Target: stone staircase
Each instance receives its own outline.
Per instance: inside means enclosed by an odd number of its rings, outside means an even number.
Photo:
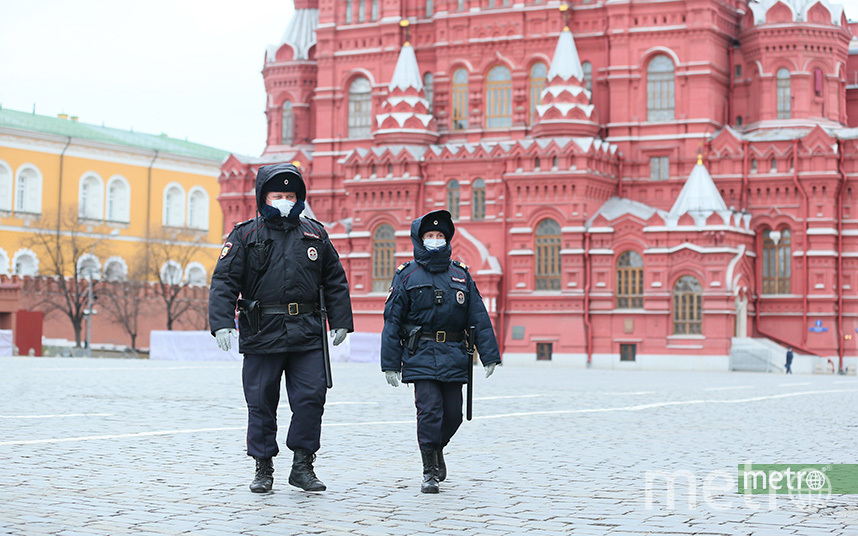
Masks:
[[[768,339],[758,338],[731,338],[730,371],[772,372],[784,372],[784,367],[786,348]]]

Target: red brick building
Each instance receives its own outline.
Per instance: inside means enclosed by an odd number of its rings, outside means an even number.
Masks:
[[[780,364],[784,351],[767,340],[798,348],[797,370],[855,369],[858,320],[858,218],[855,194],[858,168],[858,47],[841,7],[826,0],[722,0],[626,1],[574,0],[566,9],[557,1],[466,0],[295,0],[295,12],[280,43],[266,51],[263,73],[267,93],[268,145],[261,157],[231,156],[222,167],[220,200],[225,216],[225,230],[254,214],[253,180],[260,164],[297,160],[308,175],[310,209],[329,229],[348,272],[358,332],[381,332],[383,303],[395,266],[411,258],[410,220],[433,209],[448,208],[458,224],[453,254],[469,265],[493,318],[505,361],[518,362],[547,358],[582,366],[729,370],[744,360]]]

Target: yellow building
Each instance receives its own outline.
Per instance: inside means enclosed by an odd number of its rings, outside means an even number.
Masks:
[[[217,179],[227,152],[186,141],[83,123],[63,115],[54,118],[0,108],[0,275],[54,275],[48,266],[56,266],[43,246],[41,252],[34,237],[41,229],[60,229],[60,236],[84,235],[93,247],[84,254],[76,256],[78,268],[91,270],[92,276],[112,279],[126,277],[150,247],[170,248],[172,259],[162,264],[161,273],[168,272],[197,285],[207,284],[222,244],[223,218],[217,199],[220,190]],[[74,267],[63,268],[69,276]]]

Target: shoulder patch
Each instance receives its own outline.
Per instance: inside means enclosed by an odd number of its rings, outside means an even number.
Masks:
[[[468,266],[458,260],[452,260],[452,263],[457,266],[465,270],[469,269],[468,268]]]
[[[396,274],[400,272],[409,265],[411,264],[411,261],[407,261],[399,266],[396,270]]]
[[[307,231],[303,231],[303,235],[306,237],[316,239],[321,239],[320,235],[316,233]]]

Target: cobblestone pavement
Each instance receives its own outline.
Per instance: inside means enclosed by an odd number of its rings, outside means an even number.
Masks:
[[[245,411],[240,383],[240,364],[67,358],[4,358],[0,360],[0,535],[273,535],[300,534],[611,535],[819,535],[858,534],[858,495],[840,495],[813,501],[737,495],[736,476],[738,463],[856,463],[858,378],[838,376],[788,376],[772,374],[579,370],[553,366],[501,367],[489,381],[477,373],[474,421],[464,424],[445,452],[450,475],[438,496],[419,493],[421,467],[416,442],[413,394],[409,387],[390,388],[376,365],[334,364],[334,389],[330,391],[316,469],[329,491],[312,495],[288,486],[289,452],[276,459],[275,491],[263,496],[248,491],[254,464],[244,453]],[[280,420],[283,438],[289,413],[284,397]]]

